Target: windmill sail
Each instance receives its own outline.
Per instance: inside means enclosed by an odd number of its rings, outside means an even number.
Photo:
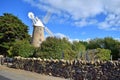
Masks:
[[[46,27],[45,28],[46,32],[52,37],[54,36],[52,32]]]
[[[47,24],[50,18],[51,14],[51,12],[49,10],[46,15],[43,19],[43,23],[46,24]]]

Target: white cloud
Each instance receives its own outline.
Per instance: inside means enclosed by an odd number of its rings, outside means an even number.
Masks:
[[[82,32],[81,35],[85,35],[86,33],[87,32]]]
[[[61,33],[57,33],[53,34],[56,35],[54,36],[62,39],[63,38],[67,38],[67,36]]]
[[[72,43],[74,41],[80,41],[80,39],[73,39],[68,36],[61,33],[55,33],[55,35],[54,33],[55,37],[63,39],[61,38],[65,38],[69,40],[67,41],[70,41]]]
[[[69,42],[70,40],[71,44],[73,41],[84,41],[89,42],[91,39],[92,38],[82,39],[74,38],[76,39],[71,38],[68,36],[61,33],[55,33],[55,37],[63,39],[61,38],[67,38]],[[83,35],[87,33],[83,32],[82,32]]]
[[[79,27],[83,27],[89,25],[96,24],[97,22],[97,20],[91,20],[93,19],[89,20],[84,19],[77,21],[76,21],[72,24]]]
[[[113,14],[108,14],[105,20],[106,21],[104,21],[100,23],[99,24],[99,28],[109,30],[119,30],[120,32],[120,15],[118,15],[111,13]],[[113,28],[113,26],[114,26],[114,27]]]
[[[71,22],[75,24],[74,25],[81,27],[85,27],[83,26],[94,24],[98,25],[100,29],[113,30],[120,30],[120,0],[91,0],[93,1],[89,0],[37,0],[39,1],[31,0],[23,0],[29,3],[33,6],[37,7],[42,10],[47,11],[49,10],[50,11],[54,14],[56,14],[58,16],[68,16],[65,18],[69,18],[74,22]],[[101,14],[101,13],[105,15],[106,15],[105,20],[104,20],[101,22],[96,22],[99,21],[95,17]]]
[[[98,0],[92,0],[94,1],[86,0],[87,1],[83,0],[70,0],[72,1],[66,0],[46,0],[48,1],[44,0],[38,0],[38,2],[36,2],[33,0],[23,0],[29,3],[33,6],[35,6],[39,8],[47,11],[50,10],[54,13],[60,14],[64,14],[62,13],[66,14],[66,13],[70,15],[71,15],[74,20],[77,20],[81,18],[85,18],[97,15],[98,14],[103,11],[102,8],[101,2]]]
[[[111,13],[117,14],[117,16],[120,12],[120,7],[119,3],[120,5],[120,0],[103,0],[103,4],[106,11],[106,12]]]
[[[69,41],[71,42],[76,41],[83,41],[88,42],[92,39],[91,38],[81,39],[71,39],[70,37]]]
[[[92,38],[88,38],[82,41],[86,41],[89,42],[91,39]]]
[[[74,22],[74,26],[75,25],[79,27],[83,27],[87,25],[87,23],[84,18],[83,20]]]
[[[75,41],[79,42],[81,40],[77,39],[71,39],[70,37],[69,42],[73,43],[71,42]]]
[[[116,38],[114,39],[120,41],[120,38]]]

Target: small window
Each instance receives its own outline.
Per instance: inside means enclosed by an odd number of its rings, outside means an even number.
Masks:
[[[43,40],[39,39],[40,42]]]

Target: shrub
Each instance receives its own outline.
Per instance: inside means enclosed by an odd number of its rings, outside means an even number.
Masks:
[[[22,41],[16,41],[13,46],[11,50],[11,51],[12,54],[10,55],[15,56],[28,57],[32,56],[34,52],[34,48],[29,42],[25,40],[20,40]]]

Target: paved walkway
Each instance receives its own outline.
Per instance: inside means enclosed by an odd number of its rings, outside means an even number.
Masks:
[[[0,80],[69,80],[67,79],[56,77],[45,75],[40,74],[32,72],[22,70],[14,69],[3,66],[0,65]]]

